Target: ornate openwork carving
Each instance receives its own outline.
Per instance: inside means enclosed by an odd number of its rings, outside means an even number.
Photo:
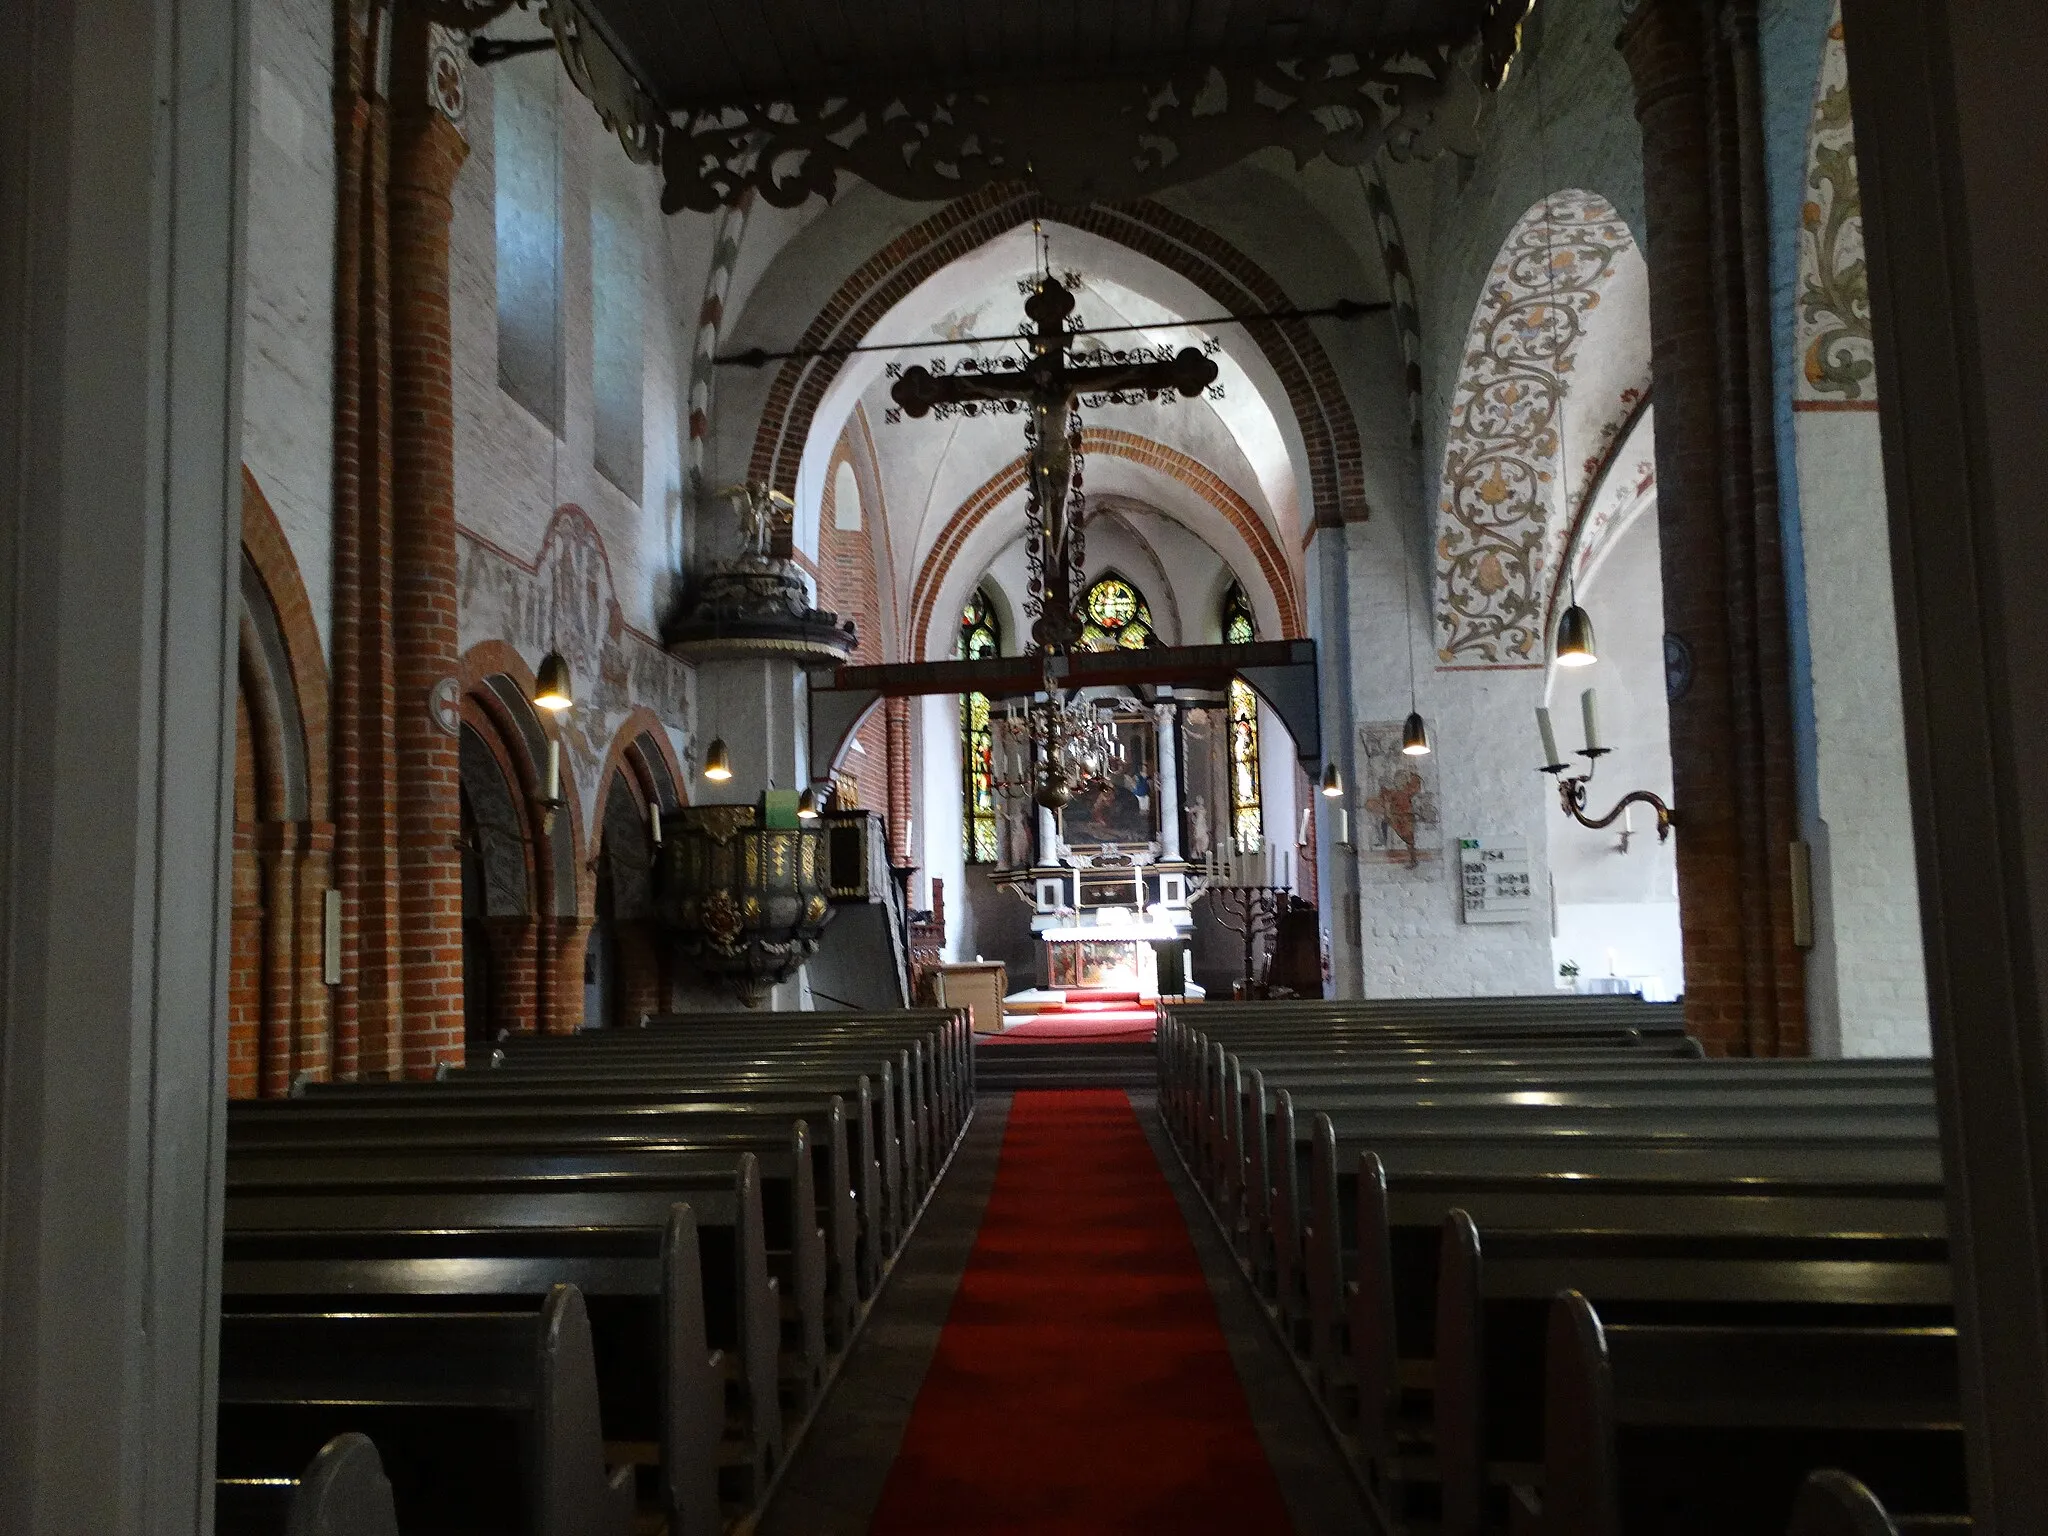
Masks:
[[[1285,147],[1301,166],[1322,155],[1341,165],[1363,165],[1384,148],[1398,160],[1477,151],[1478,82],[1447,47],[1379,56],[1344,55],[1240,67],[1199,67],[1158,78],[1105,83],[1031,82],[929,93],[733,105],[669,127],[662,148],[665,211],[708,211],[734,202],[750,189],[777,207],[795,207],[814,195],[830,198],[843,170],[897,197],[926,201],[950,199],[994,181],[1029,179],[1057,204],[1132,200],[1210,174],[1266,147]]]
[[[1560,415],[1585,325],[1621,254],[1634,245],[1628,225],[1595,193],[1572,190],[1557,192],[1523,218],[1506,241],[1473,320],[1452,413],[1442,481],[1437,549],[1439,659],[1448,664],[1513,665],[1542,659],[1544,570],[1551,556],[1549,535]]]
[[[631,160],[649,165],[660,158],[664,133],[668,130],[665,116],[573,0],[553,0],[542,12],[556,39],[558,53],[573,83],[592,103],[605,125],[616,135]]]

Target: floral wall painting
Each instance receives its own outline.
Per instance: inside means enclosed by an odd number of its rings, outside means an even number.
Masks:
[[[1414,869],[1441,857],[1443,845],[1437,775],[1434,756],[1413,757],[1402,754],[1402,721],[1368,722],[1359,728],[1363,774],[1359,852],[1368,861]]]
[[[1436,631],[1440,664],[1469,667],[1537,665],[1544,661],[1544,616],[1564,528],[1576,508],[1566,508],[1556,480],[1563,413],[1584,359],[1593,318],[1619,271],[1642,261],[1629,226],[1602,197],[1584,190],[1561,190],[1534,206],[1510,232],[1475,309],[1453,401],[1441,479],[1436,550]],[[1575,408],[1575,453],[1595,448],[1639,403],[1647,371],[1647,343],[1640,370],[1626,365],[1619,398]],[[1588,485],[1575,473],[1571,492],[1581,497]],[[1590,387],[1610,393],[1616,381],[1602,378]]]
[[[1867,268],[1844,31],[1838,3],[1826,38],[1809,134],[1806,197],[1802,213],[1796,320],[1800,362],[1795,388],[1797,402],[1875,403],[1877,396]]]

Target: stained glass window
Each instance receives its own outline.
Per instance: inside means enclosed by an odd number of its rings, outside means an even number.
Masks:
[[[1152,637],[1152,619],[1145,598],[1130,582],[1117,575],[1104,575],[1088,589],[1082,601],[1083,643],[1095,651],[1116,648],[1140,649],[1149,645]]]
[[[1240,852],[1257,852],[1263,841],[1263,822],[1260,777],[1260,744],[1257,694],[1240,678],[1232,678],[1228,692],[1230,779],[1233,837]],[[1247,597],[1240,584],[1233,582],[1225,594],[1220,615],[1222,632],[1227,644],[1247,644],[1256,639],[1256,623]]]
[[[998,856],[998,820],[995,789],[990,701],[984,694],[972,693],[962,696],[963,840],[965,857],[969,863],[994,863]],[[1001,654],[1001,625],[987,594],[977,590],[964,609],[957,653],[964,659],[976,659]]]

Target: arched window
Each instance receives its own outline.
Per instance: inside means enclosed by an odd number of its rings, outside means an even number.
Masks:
[[[1257,694],[1242,678],[1232,678],[1228,691],[1230,782],[1233,838],[1240,852],[1256,852],[1264,839],[1260,779],[1260,744]],[[1233,581],[1225,594],[1220,612],[1221,630],[1227,644],[1247,644],[1256,639],[1256,622],[1242,585]]]
[[[962,696],[963,822],[964,853],[968,863],[994,863],[998,857],[998,818],[994,786],[993,745],[990,700],[978,692]],[[960,657],[972,660],[1001,654],[1001,625],[987,593],[977,590],[964,607],[958,649]]]
[[[1120,576],[1109,574],[1100,578],[1087,590],[1082,603],[1083,643],[1093,651],[1120,648],[1138,649],[1148,647],[1152,638],[1152,619],[1145,598],[1132,584]]]

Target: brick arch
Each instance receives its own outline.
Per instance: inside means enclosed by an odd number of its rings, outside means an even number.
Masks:
[[[283,1096],[297,1075],[328,1076],[333,1056],[333,1005],[323,978],[324,895],[333,879],[333,833],[329,805],[329,684],[324,655],[310,601],[288,541],[257,480],[244,465],[233,870],[227,1024],[231,1096]]]
[[[1282,549],[1269,526],[1240,494],[1198,461],[1154,440],[1118,430],[1087,428],[1083,440],[1083,453],[1126,459],[1159,470],[1195,492],[1223,515],[1248,543],[1280,615],[1283,638],[1300,637],[1304,632],[1299,596]],[[912,596],[908,646],[921,650],[935,613],[938,597],[953,564],[970,535],[994,509],[1025,485],[1026,460],[1020,455],[977,488],[949,519],[920,568]]]
[[[307,820],[326,821],[329,810],[329,677],[324,653],[308,593],[282,527],[254,475],[243,466],[242,549],[264,588],[284,647],[288,675],[304,737]]]
[[[829,298],[796,343],[798,350],[857,344],[888,311],[930,277],[975,248],[1035,218],[1054,220],[1124,246],[1185,278],[1230,312],[1284,308],[1294,302],[1276,280],[1240,249],[1205,226],[1150,201],[1065,209],[1016,184],[996,184],[955,201],[870,255]],[[1245,328],[1282,384],[1303,438],[1314,522],[1318,527],[1366,519],[1369,510],[1362,483],[1363,456],[1357,425],[1330,359],[1307,321],[1252,324]],[[798,469],[816,412],[845,361],[843,355],[785,360],[771,385],[749,463],[748,477],[795,496]]]

